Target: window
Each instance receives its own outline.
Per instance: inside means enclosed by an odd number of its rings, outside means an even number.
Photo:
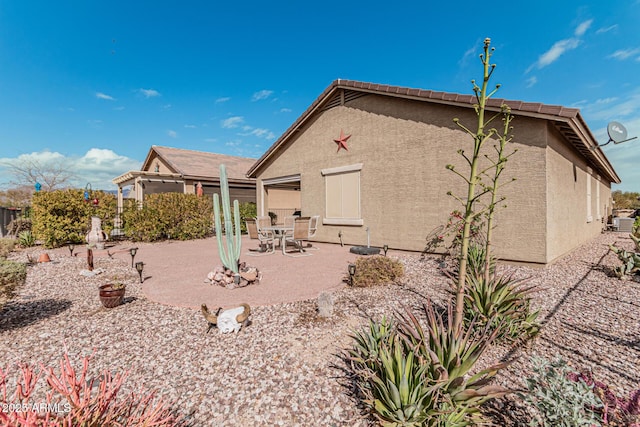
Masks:
[[[592,199],[591,194],[592,182],[591,184],[592,179],[591,172],[592,174],[592,170],[589,166],[587,169],[586,181],[587,185],[586,193],[587,209],[587,221],[588,223],[593,221],[592,208]]]
[[[325,203],[325,216],[323,219],[323,224],[334,225],[363,225],[360,209],[360,172],[362,168],[362,163],[352,165],[334,168],[324,169],[321,172],[325,179],[326,200]]]
[[[598,174],[596,177],[596,210],[597,220],[600,221],[602,220],[602,214],[600,204],[601,203],[600,196],[600,182],[601,178]]]

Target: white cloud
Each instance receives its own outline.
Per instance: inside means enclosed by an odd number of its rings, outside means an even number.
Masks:
[[[596,34],[601,34],[606,33],[613,30],[617,29],[618,25],[616,24],[615,24],[608,27],[598,29],[596,32]]]
[[[628,118],[640,117],[640,88],[622,99],[616,100],[618,102],[598,102],[592,103],[584,107],[584,113],[587,118],[594,120],[601,120],[605,121],[620,120]]]
[[[596,100],[596,104],[608,104],[614,102],[619,98],[616,97],[607,97],[609,98],[605,98]]]
[[[215,100],[215,103],[223,103],[228,101],[232,98],[228,97],[220,97]]]
[[[244,133],[240,133],[239,135],[244,136],[255,136],[259,138],[269,139],[267,140],[275,139],[275,134],[268,129],[260,128],[253,128],[249,126],[243,126]]]
[[[534,86],[537,82],[537,78],[536,76],[532,76],[526,80],[526,87],[529,88]]]
[[[582,22],[582,23],[579,24],[574,33],[575,37],[580,37],[585,34],[585,33],[589,28],[591,25],[593,21],[593,19]]]
[[[89,182],[92,189],[97,190],[101,189],[108,190],[113,190],[117,188],[110,180],[130,170],[138,170],[143,162],[120,155],[109,149],[91,148],[82,157],[66,156],[58,152],[44,151],[27,154],[23,154],[13,159],[6,158],[0,159],[0,163],[28,160],[36,161],[40,163],[62,163],[69,166],[76,176],[74,181],[70,184],[77,188],[84,188]]]
[[[217,139],[215,138],[205,138],[204,141],[207,142],[213,143],[217,142]]]
[[[269,96],[273,94],[273,91],[269,90],[262,90],[253,94],[252,99],[252,101],[256,101],[265,99],[269,97]]]
[[[138,93],[139,93],[145,97],[147,98],[158,97],[162,95],[157,91],[153,89],[145,89],[142,88],[138,89]]]
[[[167,110],[171,109],[172,105],[170,104],[166,104],[162,106],[163,111],[164,110]]]
[[[184,127],[186,128],[190,128],[192,129],[198,127],[195,125],[189,124],[185,124]]]
[[[120,106],[118,107],[114,107],[113,110],[118,111],[126,110],[125,109],[125,107],[124,106]]]
[[[275,138],[275,134],[267,129],[259,128],[255,128],[250,134],[260,138],[270,139],[274,139]]]
[[[636,48],[632,49],[624,49],[618,50],[606,57],[609,58],[620,60],[624,60],[629,58],[633,56],[640,55],[640,48]]]
[[[168,130],[167,133],[168,136],[172,138],[177,138],[178,135],[176,131],[172,130]]]
[[[91,120],[87,120],[87,122],[91,127],[98,128],[102,128],[103,121],[98,119],[92,119],[94,120],[89,119]]]
[[[244,118],[240,116],[233,116],[222,121],[221,126],[228,129],[232,128],[236,128],[241,125],[244,121]]]
[[[527,73],[535,67],[539,69],[546,67],[556,61],[561,56],[568,51],[575,49],[580,45],[582,41],[579,37],[585,34],[593,20],[587,20],[578,25],[574,32],[575,37],[556,41],[549,50],[542,54],[534,64],[527,69]]]
[[[281,108],[280,111],[282,113],[288,113],[292,112],[292,110],[288,108]]]
[[[114,101],[115,101],[115,97],[114,99],[112,96],[105,94],[101,92],[98,92],[94,95],[99,99],[107,100]]]
[[[538,68],[542,68],[547,66],[554,62],[562,55],[567,51],[577,48],[580,43],[580,39],[571,38],[569,39],[561,40],[557,42],[546,52],[540,56],[537,62]]]

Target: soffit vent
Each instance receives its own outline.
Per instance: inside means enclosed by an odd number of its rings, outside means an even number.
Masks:
[[[322,109],[322,112],[338,106],[345,104],[358,98],[368,95],[367,93],[361,91],[347,90],[340,90],[326,103]]]

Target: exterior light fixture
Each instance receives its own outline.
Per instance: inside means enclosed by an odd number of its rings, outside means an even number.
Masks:
[[[131,266],[133,269],[134,265],[134,260],[136,253],[138,249],[137,247],[134,247],[129,249],[129,252],[131,256]]]
[[[348,266],[348,271],[350,278],[350,285],[352,285],[353,287],[355,272],[356,274],[356,265],[352,263],[351,262]]]
[[[386,257],[387,253],[387,252],[389,248],[387,244],[384,244],[383,247],[384,256]]]
[[[70,256],[73,257],[73,253],[75,246],[73,242],[69,242],[68,244],[68,248],[70,252]]]
[[[89,202],[90,200],[90,194],[92,190],[91,185],[90,183],[87,183],[84,190],[84,200],[85,202]]]
[[[139,275],[140,279],[140,283],[143,283],[143,278],[142,276],[144,267],[144,263],[142,262],[136,262],[135,265],[135,267]]]

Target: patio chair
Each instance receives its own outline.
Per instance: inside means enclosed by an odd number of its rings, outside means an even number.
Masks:
[[[285,240],[292,237],[293,235],[293,231],[294,225],[296,218],[300,218],[299,217],[298,215],[293,215],[291,216],[285,216],[283,222],[283,227],[286,229],[290,229],[285,231],[284,230],[285,237],[284,235]]]
[[[309,256],[313,254],[306,252],[305,244],[309,239],[310,223],[311,217],[301,217],[295,219],[293,231],[293,235],[289,238],[285,238],[285,244],[283,248],[283,254],[287,256],[294,257]],[[286,243],[291,243],[295,246],[295,250],[292,252],[287,252],[286,247]],[[297,252],[297,256],[292,254]]]
[[[320,215],[310,216],[309,229],[309,238],[313,238],[317,232],[317,228]],[[320,247],[314,246],[309,242],[308,242],[305,248],[307,249],[318,250],[319,248]]]
[[[257,221],[254,217],[250,219],[246,219],[245,222],[248,234],[250,239],[253,240],[257,239],[260,243],[260,247],[256,249],[249,249],[249,253],[246,255],[253,256],[257,256],[273,254],[275,252],[274,239],[273,233],[269,233],[265,231],[259,232],[257,225]]]

